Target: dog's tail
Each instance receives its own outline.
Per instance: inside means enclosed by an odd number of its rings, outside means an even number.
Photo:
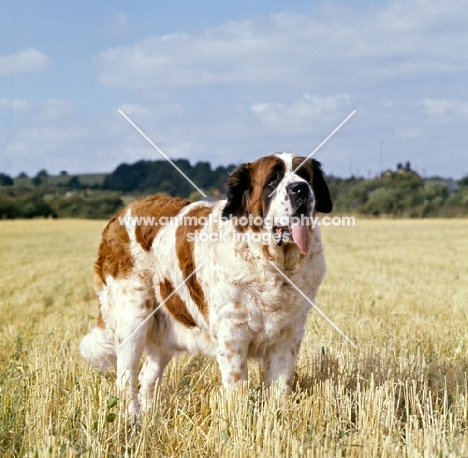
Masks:
[[[115,345],[113,337],[108,329],[102,328],[98,326],[90,330],[88,334],[83,337],[80,344],[80,352],[84,359],[88,361],[92,365],[97,367],[104,371],[106,371],[111,368],[116,367],[117,360],[115,350]]]

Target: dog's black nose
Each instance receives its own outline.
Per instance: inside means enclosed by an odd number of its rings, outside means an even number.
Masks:
[[[295,197],[297,198],[299,197],[306,198],[310,196],[310,188],[308,184],[303,181],[300,181],[291,183],[287,186],[287,190],[288,194],[291,198]]]

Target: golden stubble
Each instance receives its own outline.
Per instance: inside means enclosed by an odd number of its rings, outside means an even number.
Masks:
[[[273,387],[268,394],[261,389],[259,367],[250,365],[250,384],[228,392],[222,389],[216,362],[199,356],[186,356],[169,363],[160,390],[156,393],[153,412],[136,427],[123,414],[125,409],[116,392],[113,373],[105,375],[88,366],[79,356],[78,343],[89,327],[95,325],[99,307],[93,291],[93,265],[105,221],[58,220],[0,221],[1,263],[0,284],[0,456],[139,456],[203,457],[340,456],[364,457],[385,456],[468,456],[468,391],[467,386],[468,344],[468,220],[358,220],[355,227],[322,227],[328,270],[316,303],[359,347],[353,350],[312,309],[297,366],[292,396],[286,398]]]

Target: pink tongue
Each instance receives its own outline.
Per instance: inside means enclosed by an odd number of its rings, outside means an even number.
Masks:
[[[308,226],[306,225],[292,224],[291,228],[292,230],[292,236],[294,241],[299,248],[302,254],[307,254],[309,249],[309,235]]]

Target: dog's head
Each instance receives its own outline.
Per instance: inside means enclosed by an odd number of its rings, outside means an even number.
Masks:
[[[277,153],[259,159],[253,162],[240,165],[229,177],[226,184],[226,192],[227,202],[223,210],[222,216],[229,218],[235,217],[238,221],[243,217],[248,219],[249,223],[248,227],[254,231],[260,231],[271,230],[276,245],[280,246],[284,243],[295,242],[303,254],[308,252],[310,218],[317,212],[329,213],[332,209],[332,203],[328,187],[324,178],[321,164],[315,160],[297,156],[287,153]],[[245,224],[240,227],[246,228]]]

